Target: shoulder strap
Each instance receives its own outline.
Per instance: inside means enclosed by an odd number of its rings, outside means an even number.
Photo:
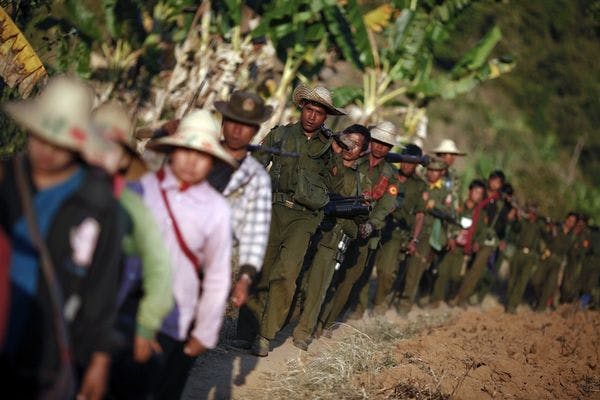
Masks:
[[[159,182],[159,190],[164,203],[168,214],[172,222],[173,229],[180,248],[199,274],[201,273],[201,269],[199,260],[193,252],[188,246],[185,241],[179,227],[178,222],[173,213],[167,196],[165,191],[160,184],[164,179],[164,170],[162,169],[158,171],[157,170],[156,175]]]
[[[278,158],[277,163],[273,162],[272,168],[273,186],[273,192],[279,191],[279,183],[281,175],[281,169],[282,165],[280,160]],[[292,129],[285,129],[287,126],[283,128],[283,132],[280,139],[276,142],[274,147],[279,149],[283,151],[284,144],[287,140],[292,132]],[[279,156],[274,155],[274,158]]]

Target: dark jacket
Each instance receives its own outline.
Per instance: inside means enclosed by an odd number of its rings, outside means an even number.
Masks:
[[[121,244],[125,228],[125,220],[122,210],[113,196],[111,183],[107,176],[97,170],[84,167],[85,177],[80,186],[59,207],[51,222],[46,241],[62,293],[63,303],[62,310],[77,297],[80,301],[80,307],[75,307],[72,318],[66,317],[75,365],[79,371],[85,369],[93,352],[111,352],[115,337],[114,330],[116,311],[116,297],[120,281]],[[43,386],[51,383],[54,377],[53,373],[59,364],[58,350],[54,333],[51,304],[46,283],[39,269],[39,285],[28,325],[27,334],[23,341],[17,360],[20,368],[37,376],[36,381]],[[4,178],[0,177],[0,223],[7,232],[11,232],[11,226],[23,215],[15,178],[11,164],[4,164]],[[95,247],[90,263],[83,267],[75,261],[72,235],[84,220],[99,228]],[[30,182],[31,194],[35,192],[34,185]]]

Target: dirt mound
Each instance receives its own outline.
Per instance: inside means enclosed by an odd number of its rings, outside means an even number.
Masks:
[[[499,308],[484,311],[472,309],[459,314],[453,322],[447,325],[424,332],[416,338],[399,342],[397,349],[397,365],[382,372],[379,377],[381,389],[376,398],[440,398],[474,399],[491,398],[534,399],[600,398],[600,313],[580,310],[572,307],[564,307],[551,313],[540,314],[529,311],[523,311],[516,315],[506,314]]]

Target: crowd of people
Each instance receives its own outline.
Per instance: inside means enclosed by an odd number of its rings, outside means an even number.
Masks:
[[[582,213],[570,212],[560,223],[542,216],[533,201],[521,208],[502,170],[493,171],[486,180],[474,179],[464,191],[453,163],[465,154],[448,138],[426,154],[417,144],[400,144],[398,129],[387,120],[371,127],[355,124],[335,133],[324,125],[328,115],[344,116],[344,111],[334,106],[328,89],[298,85],[291,97],[301,113],[298,122],[272,129],[260,145],[250,145],[261,126],[274,112],[257,94],[237,90],[225,101],[215,102],[215,110],[194,110],[153,130],[135,130],[126,109],[115,101],[95,106],[95,93],[85,82],[60,75],[51,79],[36,98],[3,104],[5,113],[27,132],[27,149],[0,165],[0,368],[5,388],[20,398],[47,396],[84,399],[119,398],[180,398],[195,358],[222,341],[258,356],[268,356],[274,338],[288,324],[293,323],[293,345],[305,351],[320,335],[329,336],[339,320],[395,310],[404,316],[414,307],[462,306],[479,302],[490,291],[498,295],[509,313],[525,302],[540,311],[567,301],[594,308],[600,304],[600,237]],[[235,339],[220,334],[226,310],[237,310]],[[499,272],[508,264],[507,279]]]

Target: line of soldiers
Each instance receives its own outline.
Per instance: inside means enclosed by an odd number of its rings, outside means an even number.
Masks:
[[[274,128],[259,146],[251,144],[261,125],[274,111],[256,94],[236,90],[227,101],[215,102],[215,111],[194,110],[157,128],[134,131],[127,113],[117,102],[94,106],[94,91],[82,81],[56,76],[36,98],[4,104],[5,112],[28,132],[27,151],[0,165],[0,281],[3,286],[0,308],[0,375],[5,386],[21,397],[57,396],[87,398],[179,398],[196,356],[217,345],[226,307],[239,310],[234,346],[248,349],[257,356],[268,356],[272,340],[285,325],[294,319],[293,344],[306,351],[314,337],[327,336],[349,309],[351,318],[359,318],[369,309],[379,315],[392,307],[405,316],[416,303],[464,305],[498,288],[497,269],[507,258],[511,263],[505,307],[513,313],[531,284],[537,310],[555,304],[559,286],[561,301],[579,301],[588,306],[599,305],[598,231],[587,226],[586,218],[573,212],[559,225],[538,216],[533,203],[520,210],[501,170],[492,172],[487,181],[472,180],[465,203],[460,202],[459,179],[452,166],[456,158],[464,155],[451,140],[444,140],[428,157],[418,145],[408,144],[395,154],[398,132],[389,121],[370,127],[354,124],[335,134],[324,124],[328,115],[341,116],[345,112],[335,107],[327,88],[298,85],[291,98],[300,110],[299,122]]]

